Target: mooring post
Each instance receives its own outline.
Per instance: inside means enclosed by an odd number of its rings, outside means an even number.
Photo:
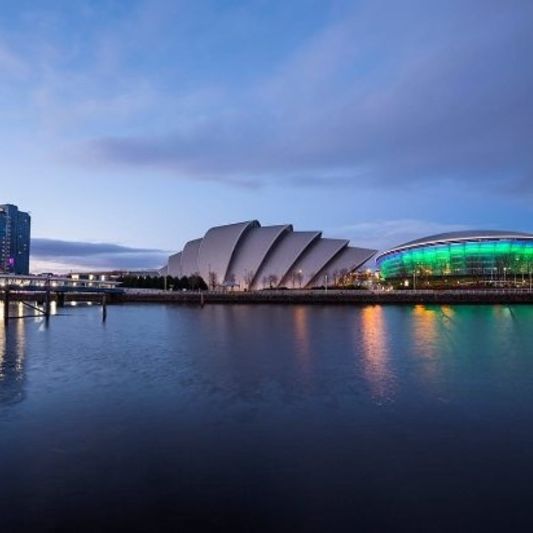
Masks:
[[[45,316],[46,320],[48,320],[50,316],[51,310],[51,296],[50,289],[51,288],[47,287],[45,295]]]
[[[105,293],[103,293],[102,298],[102,321],[105,322],[107,317],[107,294]]]
[[[4,307],[4,322],[6,326],[8,325],[9,317],[9,301],[10,299],[9,288],[7,285],[4,289],[3,299]]]

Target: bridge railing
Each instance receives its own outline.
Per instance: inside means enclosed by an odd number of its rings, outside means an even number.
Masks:
[[[86,279],[78,279],[66,277],[39,276],[33,275],[24,275],[0,274],[0,289],[8,286],[14,290],[30,288],[34,290],[38,288],[56,290],[60,288],[91,288],[108,289],[115,288],[121,284],[110,280]]]

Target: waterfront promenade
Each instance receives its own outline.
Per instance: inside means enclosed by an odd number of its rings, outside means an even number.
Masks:
[[[533,291],[526,289],[476,290],[442,290],[438,291],[428,290],[377,291],[367,290],[269,290],[245,292],[217,291],[183,291],[177,292],[135,289],[126,289],[121,293],[113,296],[112,302],[142,302],[190,304],[330,304],[486,304],[533,303]]]
[[[442,304],[533,304],[533,290],[523,289],[475,290],[411,290],[389,291],[353,290],[268,290],[244,292],[232,291],[169,291],[149,289],[121,289],[117,287],[107,292],[107,304],[138,303],[161,303],[191,305],[224,304],[273,304],[296,305],[364,305],[381,304],[385,305]],[[81,290],[78,292],[72,288],[59,296],[63,302],[72,301],[102,303],[102,294],[98,291]],[[46,294],[20,290],[11,294],[10,300],[44,303]],[[58,301],[58,293],[52,293],[50,297],[51,301]]]

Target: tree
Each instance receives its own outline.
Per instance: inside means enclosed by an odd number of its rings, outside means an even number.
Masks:
[[[218,285],[217,276],[216,272],[210,271],[209,270],[208,277],[208,283],[209,289],[214,290],[217,286]]]
[[[188,284],[190,289],[195,290],[207,290],[207,286],[205,282],[201,276],[197,274],[194,274],[188,278]]]
[[[349,273],[348,269],[344,268],[343,268],[339,271],[338,276],[338,280],[335,281],[335,285],[337,286],[337,284],[346,284],[347,280],[347,277]]]
[[[268,280],[269,288],[273,289],[275,285],[276,287],[278,280],[278,276],[274,275],[275,274],[271,274],[268,276]]]
[[[254,278],[255,275],[253,271],[247,270],[244,277],[244,281],[247,289],[250,290],[253,282]]]
[[[226,278],[226,283],[233,289],[236,284],[236,277],[234,273],[230,273]]]

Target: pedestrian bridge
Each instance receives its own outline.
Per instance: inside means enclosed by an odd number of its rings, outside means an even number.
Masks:
[[[11,318],[26,318],[26,315],[10,317],[10,302],[16,300],[35,311],[43,315],[47,320],[50,316],[52,299],[54,299],[61,308],[65,304],[66,293],[74,293],[74,298],[83,297],[88,298],[95,293],[100,294],[95,298],[102,303],[102,320],[106,321],[108,296],[120,294],[124,291],[116,287],[121,283],[104,279],[94,279],[94,275],[84,278],[76,276],[69,277],[51,276],[0,274],[0,292],[3,303],[2,309],[5,327]],[[43,309],[28,302],[35,301],[43,304]]]
[[[72,277],[66,276],[51,276],[0,274],[0,290],[8,289],[12,291],[28,292],[32,291],[73,292],[123,292],[118,287],[121,283],[114,281],[93,277],[82,278],[76,276]]]

